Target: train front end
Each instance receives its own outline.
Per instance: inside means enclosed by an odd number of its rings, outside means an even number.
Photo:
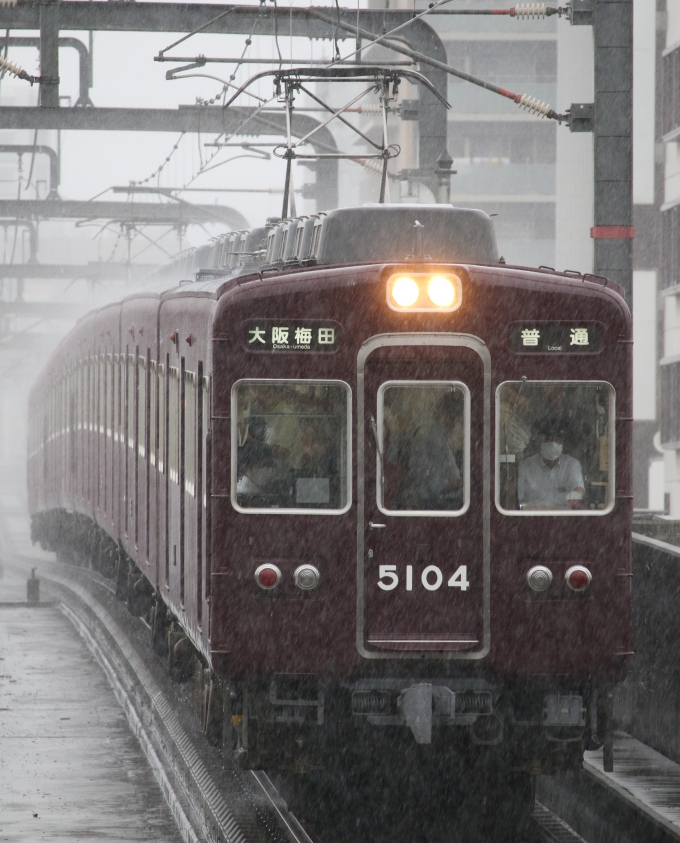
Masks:
[[[611,687],[624,677],[630,654],[630,466],[631,368],[630,315],[619,290],[602,279],[511,267],[498,260],[491,221],[485,214],[443,206],[376,206],[332,212],[320,224],[309,265],[239,281],[220,298],[215,320],[212,439],[211,642],[213,662],[230,680],[234,734],[246,764],[300,769],[322,764],[329,748],[409,747],[461,757],[494,752],[510,770],[537,773],[579,766],[584,746],[606,741],[611,728]]]

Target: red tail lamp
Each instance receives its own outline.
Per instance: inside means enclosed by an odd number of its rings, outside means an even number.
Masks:
[[[570,589],[576,592],[583,592],[590,584],[592,580],[592,574],[586,567],[579,565],[570,567],[566,572],[565,577],[566,582]]]
[[[280,582],[282,575],[281,570],[275,565],[270,563],[266,563],[259,566],[254,573],[255,579],[258,586],[265,590],[270,590],[275,588]]]

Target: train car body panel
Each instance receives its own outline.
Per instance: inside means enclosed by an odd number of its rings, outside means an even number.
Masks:
[[[135,296],[83,319],[56,352],[32,393],[29,495],[35,538],[58,551],[103,547],[130,606],[139,594],[155,600],[153,625],[174,665],[190,644],[203,667],[228,687],[239,748],[250,766],[290,763],[310,734],[340,734],[349,722],[364,730],[404,727],[422,744],[433,740],[430,726],[465,729],[472,744],[506,747],[517,769],[530,769],[538,756],[546,771],[578,765],[590,720],[611,684],[624,678],[631,653],[630,561],[632,368],[630,314],[618,288],[602,279],[499,265],[490,220],[478,211],[386,208],[338,211],[303,224],[309,255],[266,267],[259,239],[288,238],[288,223],[239,239],[243,254],[223,271],[206,267],[192,283]],[[465,256],[467,224],[479,232]],[[429,712],[429,728],[418,726],[421,711]],[[284,254],[295,254],[296,245],[284,240]],[[347,232],[363,241],[354,248]]]

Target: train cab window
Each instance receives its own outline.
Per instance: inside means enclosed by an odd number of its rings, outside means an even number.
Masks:
[[[232,504],[240,511],[262,511],[284,513],[343,513],[351,506],[351,406],[349,385],[338,381],[263,381],[237,381],[232,391]]]
[[[378,508],[384,513],[403,516],[460,515],[467,510],[469,495],[469,393],[466,386],[457,382],[385,382],[378,391],[378,421],[374,431],[378,446],[377,473]]]
[[[600,382],[554,381],[501,383],[496,394],[496,504],[503,513],[518,515],[588,515],[607,514],[614,506],[614,465],[615,393],[610,384]]]

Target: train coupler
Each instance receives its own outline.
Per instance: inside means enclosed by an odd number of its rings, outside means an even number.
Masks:
[[[418,744],[432,744],[432,726],[462,726],[471,727],[473,742],[483,744],[498,744],[503,738],[503,721],[493,712],[493,692],[485,683],[476,683],[474,687],[458,687],[459,683],[440,683],[422,682],[410,685],[407,681],[393,680],[369,681],[358,682],[352,694],[352,715],[366,717],[368,722],[377,726],[405,726],[409,728]]]

